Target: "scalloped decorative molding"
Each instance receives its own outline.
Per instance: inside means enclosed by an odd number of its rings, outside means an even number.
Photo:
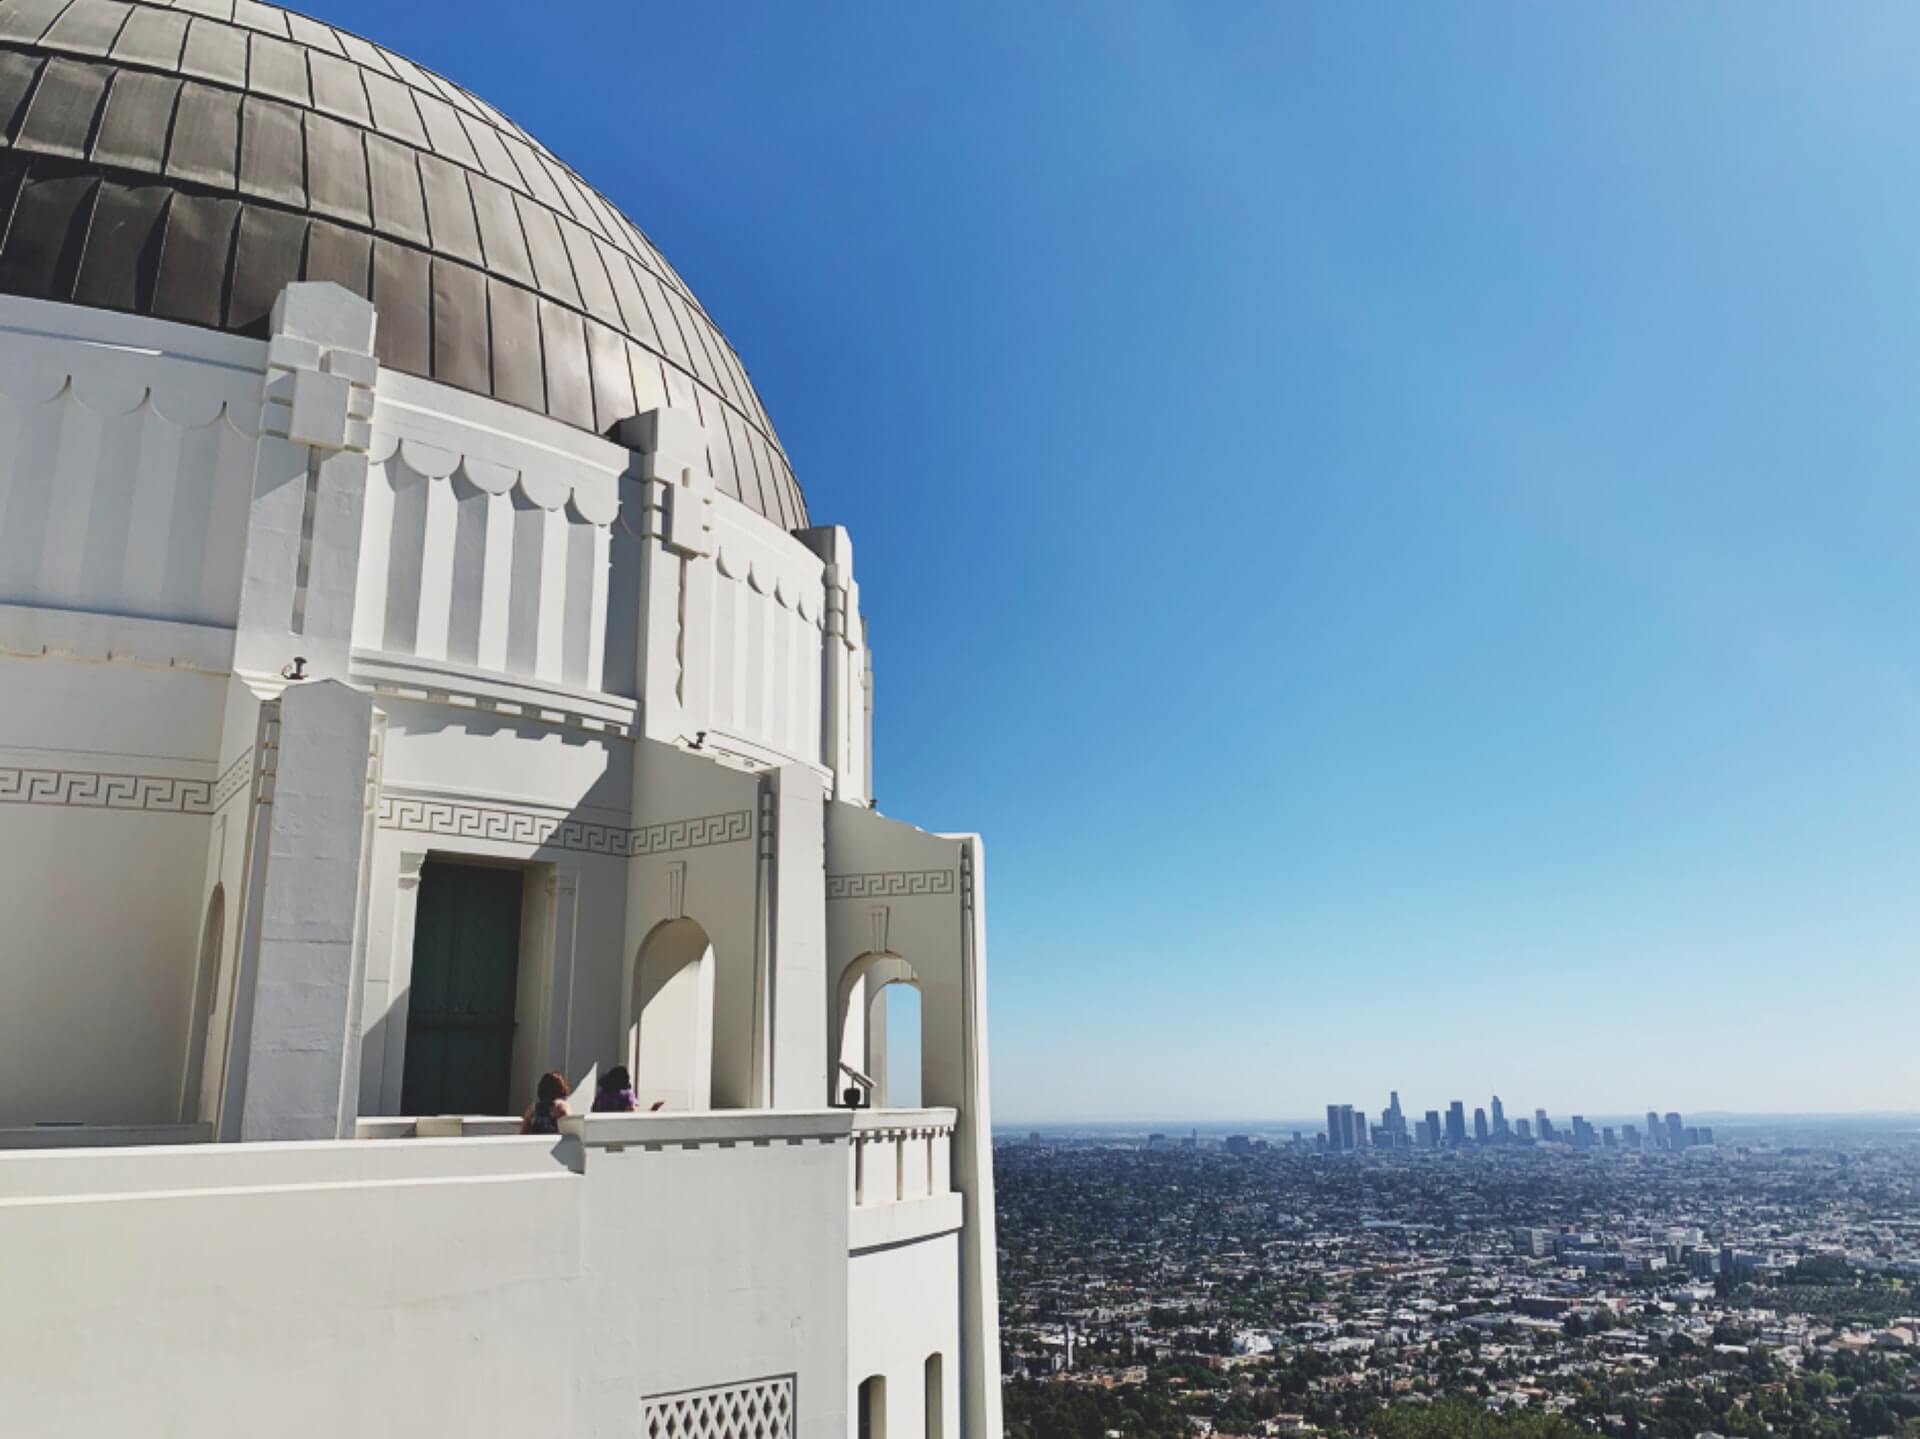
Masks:
[[[778,559],[764,562],[752,554],[755,541],[723,538],[716,543],[714,558],[717,573],[730,580],[743,583],[755,593],[770,599],[781,608],[789,610],[816,628],[824,627],[824,586],[793,575],[786,564]]]
[[[610,526],[619,514],[618,485],[570,479],[565,473],[565,461],[558,460],[550,467],[517,467],[387,431],[376,431],[369,457],[373,463],[384,463],[397,456],[409,470],[430,480],[444,480],[456,475],[479,490],[492,495],[503,495],[517,487],[530,503],[549,512],[568,505],[580,520],[602,527]],[[595,474],[596,481],[604,481],[605,477]]]
[[[223,418],[234,431],[251,438],[259,435],[259,394],[232,394],[207,384],[152,385],[122,375],[90,374],[64,363],[14,363],[0,364],[0,398],[25,408],[70,397],[76,404],[108,420],[132,413],[146,403],[165,422],[183,430],[201,429]]]

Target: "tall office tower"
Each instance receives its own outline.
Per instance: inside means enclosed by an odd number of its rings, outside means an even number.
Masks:
[[[1710,1126],[1701,1126],[1698,1131],[1698,1143],[1704,1147],[1712,1147],[1714,1143],[1713,1131]]]
[[[1537,1108],[1535,1112],[1535,1130],[1538,1137],[1542,1142],[1550,1142],[1554,1137],[1554,1131],[1553,1126],[1544,1108]]]
[[[1489,1141],[1491,1133],[1486,1110],[1477,1106],[1474,1112],[1474,1136],[1477,1142],[1484,1144]]]
[[[1352,1143],[1349,1147],[1357,1149],[1369,1147],[1369,1132],[1364,1108],[1347,1107],[1351,1129],[1350,1134]]]
[[[1431,1142],[1429,1127],[1426,1118],[1415,1121],[1414,1136],[1414,1142],[1417,1148],[1428,1148]]]
[[[1444,1132],[1439,1111],[1429,1110],[1426,1114],[1426,1123],[1428,1134],[1427,1143],[1429,1147],[1437,1147],[1441,1142]]]
[[[1576,1148],[1587,1149],[1593,1147],[1594,1133],[1593,1126],[1582,1116],[1577,1114],[1572,1117],[1572,1141]]]
[[[1523,1143],[1531,1143],[1533,1138],[1530,1121],[1523,1118],[1515,1121],[1515,1136],[1517,1141]]]
[[[1682,1117],[1678,1112],[1669,1112],[1665,1118],[1668,1146],[1672,1150],[1680,1150],[1686,1147],[1685,1129]]]
[[[1656,1112],[1651,1110],[1646,1113],[1647,1138],[1646,1143],[1648,1149],[1657,1150],[1665,1148],[1665,1131]]]
[[[1407,1122],[1402,1108],[1399,1094],[1397,1090],[1390,1093],[1390,1103],[1386,1112],[1385,1126],[1389,1132],[1391,1146],[1404,1148],[1408,1141]]]
[[[1615,1128],[1611,1126],[1605,1126],[1602,1130],[1602,1146],[1607,1149],[1613,1149],[1618,1147],[1618,1141]]]
[[[1510,1132],[1501,1098],[1497,1094],[1492,1097],[1491,1106],[1492,1134],[1497,1142],[1509,1138]]]
[[[1446,1116],[1446,1136],[1448,1145],[1456,1147],[1464,1145],[1466,1138],[1466,1124],[1463,1101],[1455,1100],[1450,1103]]]
[[[1639,1150],[1641,1146],[1641,1132],[1634,1124],[1624,1124],[1621,1129],[1622,1147],[1631,1150]]]
[[[1327,1144],[1330,1151],[1339,1152],[1345,1148],[1345,1142],[1348,1131],[1348,1123],[1343,1113],[1344,1106],[1329,1104],[1326,1110],[1326,1126]]]

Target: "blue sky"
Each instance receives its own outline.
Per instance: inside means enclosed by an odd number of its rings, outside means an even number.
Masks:
[[[998,1119],[1284,1117],[1400,1091],[1410,1108],[1500,1091],[1513,1111],[1920,1109],[1920,689],[1914,664],[1920,484],[1920,12],[1907,7],[1172,4],[337,4],[314,8],[470,85],[537,134],[647,227],[745,356],[820,521],[851,528],[877,657],[879,797],[894,816],[988,836],[994,1086]]]

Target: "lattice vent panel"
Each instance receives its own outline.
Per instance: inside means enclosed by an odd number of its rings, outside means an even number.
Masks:
[[[794,1377],[785,1376],[647,1398],[642,1401],[644,1439],[794,1439],[793,1399]]]

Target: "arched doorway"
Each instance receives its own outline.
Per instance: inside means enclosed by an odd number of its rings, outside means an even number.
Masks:
[[[182,1083],[180,1122],[192,1123],[210,1115],[211,1105],[208,1093],[209,1066],[217,1075],[219,1068],[211,1053],[213,1036],[223,1030],[214,1024],[220,1003],[221,972],[224,946],[224,886],[216,884],[207,902],[200,939],[189,1034],[189,1048]]]
[[[713,1059],[715,961],[711,942],[703,927],[691,919],[676,919],[657,926],[644,941],[635,962],[628,1006],[625,1049],[639,1107],[645,1111],[660,1101],[667,1110],[704,1110],[711,1107]]]
[[[918,1108],[922,1106],[922,995],[918,982],[906,981],[885,984],[870,999],[870,1032],[881,1041],[879,1052],[871,1056],[872,1072],[880,1088],[879,1104],[895,1108]]]
[[[865,1102],[877,1108],[900,1104],[890,1077],[905,1073],[924,1075],[919,1006],[920,979],[903,956],[889,952],[864,954],[849,964],[839,980],[832,1051],[838,1062],[830,1081],[830,1099],[842,1104],[852,1069],[872,1084],[870,1089],[856,1080],[851,1082],[865,1090]],[[905,1015],[898,1014],[903,1005],[889,1003],[889,991],[911,990]],[[918,1104],[923,1083],[912,1084],[911,1103]],[[894,1018],[906,1018],[906,1025],[896,1026]]]

